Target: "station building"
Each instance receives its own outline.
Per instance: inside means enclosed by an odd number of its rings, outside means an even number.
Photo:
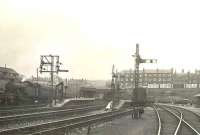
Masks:
[[[111,98],[112,94],[111,89],[109,88],[102,88],[88,87],[81,87],[80,90],[80,97],[91,98],[102,99],[109,100]]]
[[[88,81],[85,79],[68,79],[67,81],[66,79],[66,84],[67,88],[65,90],[65,95],[68,97],[79,97],[80,96],[79,92],[80,94],[80,88],[88,85]]]

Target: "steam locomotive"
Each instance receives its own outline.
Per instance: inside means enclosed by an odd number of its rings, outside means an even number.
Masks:
[[[0,104],[16,105],[17,104],[29,104],[33,103],[37,100],[38,102],[42,102],[43,103],[47,102],[49,93],[51,89],[49,86],[43,86],[39,84],[32,83],[28,81],[22,82],[16,82],[12,80],[10,80],[5,84],[5,88],[4,92],[0,94]]]

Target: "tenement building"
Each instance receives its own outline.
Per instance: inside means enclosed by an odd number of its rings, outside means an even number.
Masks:
[[[200,72],[197,70],[196,69],[194,73],[187,72],[186,74],[183,69],[181,73],[178,73],[172,69],[144,69],[139,71],[139,86],[151,88],[199,88],[200,80]],[[120,78],[121,88],[133,88],[134,86],[134,70],[125,70],[118,73],[120,74]]]

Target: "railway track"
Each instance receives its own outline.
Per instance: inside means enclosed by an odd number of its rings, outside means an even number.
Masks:
[[[50,121],[56,120],[64,118],[71,116],[73,116],[85,113],[93,110],[97,110],[102,108],[106,106],[104,105],[99,105],[95,106],[89,106],[80,108],[72,109],[67,109],[52,111],[41,112],[33,113],[24,114],[20,115],[16,115],[6,116],[0,117],[0,130],[8,129],[10,128],[23,126],[37,124],[45,122]]]
[[[23,105],[19,106],[10,106],[0,107],[1,112],[3,110],[9,110],[22,109],[26,109],[24,108],[28,109],[29,108],[42,107],[46,106],[48,104],[38,104],[36,105],[25,105],[21,106]]]
[[[200,135],[200,125],[199,127],[200,122],[200,120],[199,122],[200,117],[199,115],[189,110],[184,109],[173,106],[165,105],[159,105],[161,104],[154,106],[154,109],[157,115],[158,124],[158,128],[157,135],[173,134],[174,135],[180,134],[183,135]]]
[[[70,105],[63,107],[47,107],[46,105],[42,106],[36,106],[32,108],[22,108],[22,105],[20,108],[16,109],[5,109],[1,110],[0,108],[0,117],[12,115],[24,114],[36,112],[41,112],[50,111],[57,110],[68,109],[72,109],[77,108],[90,106],[95,104],[84,104],[82,105]]]
[[[53,108],[45,106],[41,106],[41,107],[27,108],[12,109],[6,109],[8,110],[4,109],[6,110],[0,110],[0,116],[12,115],[23,114],[31,112],[37,112],[51,110],[52,108],[52,110],[56,108]]]
[[[127,115],[132,113],[132,110],[127,110],[125,111],[119,111],[107,112],[96,114],[82,116],[64,119],[51,122],[27,126],[0,131],[0,134],[5,135],[38,135],[49,134],[47,135],[54,134],[59,135],[60,133],[71,132],[69,131],[75,128],[86,127],[93,124],[98,123],[109,121],[117,117],[124,116],[122,115]]]

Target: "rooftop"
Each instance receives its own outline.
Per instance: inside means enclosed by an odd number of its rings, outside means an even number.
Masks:
[[[10,68],[0,67],[0,72],[9,73],[18,74],[15,70]]]
[[[145,69],[138,71],[141,73],[145,72],[143,73],[172,73],[172,69]],[[122,71],[120,72],[122,73],[134,73],[134,70],[124,70]]]

